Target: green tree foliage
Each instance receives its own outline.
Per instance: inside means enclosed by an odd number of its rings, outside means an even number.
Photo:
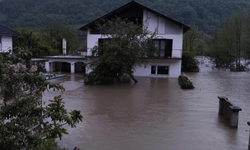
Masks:
[[[195,56],[200,55],[206,55],[207,51],[208,35],[198,30],[198,27],[191,25],[190,27],[191,29],[184,34],[183,40],[183,44],[182,63],[182,71],[193,72],[197,72],[199,71],[198,62],[195,58]]]
[[[46,90],[51,89],[65,91],[61,84],[54,83],[50,83],[42,76],[37,72],[31,68],[27,68],[21,63],[15,64],[15,58],[10,55],[0,55],[0,120],[0,149],[6,150],[27,149],[46,150],[51,149],[60,149],[55,141],[56,138],[61,139],[62,135],[67,133],[66,129],[62,126],[66,124],[72,127],[76,127],[77,122],[82,121],[82,116],[79,111],[75,110],[68,113],[64,107],[64,103],[60,95],[55,97],[47,103],[42,102],[42,93]],[[21,59],[17,58],[20,62]]]
[[[183,41],[183,51],[187,51],[191,52],[195,55],[206,55],[208,50],[208,45],[210,38],[210,36],[203,32],[198,30],[198,27],[193,25],[190,25],[190,27],[191,29],[184,34]]]
[[[45,23],[49,20],[60,20],[68,24],[85,24],[90,22],[131,1],[132,0],[107,0],[103,1],[97,0],[73,0],[36,0],[38,1],[30,0],[24,0],[20,1],[14,0],[2,0],[0,3],[0,20],[1,24],[7,27],[12,28],[13,23],[17,23],[24,27],[44,27]],[[250,4],[248,0],[237,0],[239,1],[231,0],[158,0],[154,2],[150,0],[135,0],[138,2],[169,17],[170,17],[185,24],[196,24],[199,28],[202,31],[209,34],[212,34],[214,30],[223,26],[224,19],[241,10],[249,10]]]
[[[179,76],[178,80],[180,85],[181,85],[181,88],[184,89],[193,89],[194,87],[191,81],[185,76]]]
[[[231,17],[226,20],[223,28],[218,30],[215,32],[211,41],[211,45],[209,55],[211,57],[215,60],[214,61],[218,67],[225,66],[223,67],[235,66],[236,71],[237,70],[241,70],[240,62],[241,58],[249,59],[249,43],[248,45],[249,39],[249,32],[248,21],[246,20],[250,19],[248,14],[238,13]]]
[[[46,28],[47,29],[41,30],[43,29],[22,28],[18,25],[15,24],[14,31],[20,34],[19,38],[14,38],[13,45],[17,47],[18,48],[22,48],[31,51],[34,58],[37,58],[47,56],[57,55],[62,54],[62,39],[66,37],[67,43],[67,52],[68,52],[73,55],[78,53],[77,49],[78,43],[78,37],[76,31],[59,21],[54,21],[52,22],[48,22]]]
[[[49,38],[49,34],[41,30],[38,29],[24,28],[19,27],[21,26],[15,25],[14,31],[20,34],[20,36],[19,37],[15,37],[13,41],[13,45],[15,46],[14,51],[18,52],[20,48],[28,50],[32,53],[33,57],[37,58],[47,56],[56,55],[60,54],[58,50],[56,50],[56,45],[57,47],[58,43],[53,36],[53,40],[48,40]]]
[[[182,56],[182,69],[180,70],[187,72],[199,72],[199,68],[198,64],[199,62],[195,59],[195,55],[191,52],[187,51],[183,51]]]
[[[137,65],[141,65],[143,62],[143,57],[153,54],[153,42],[152,40],[156,33],[151,33],[146,29],[141,26],[143,25],[135,24],[127,20],[123,20],[116,18],[117,19],[107,20],[102,23],[98,24],[97,27],[101,32],[103,38],[106,38],[106,41],[99,45],[95,47],[92,51],[92,56],[99,56],[99,60],[91,64],[93,71],[85,77],[85,84],[102,84],[113,83],[115,79],[118,83],[120,79],[123,76],[129,75],[136,83],[137,81],[133,76],[133,71]]]
[[[76,31],[73,29],[72,29],[66,25],[62,22],[57,20],[53,21],[51,21],[47,22],[45,31],[48,35],[49,33],[49,37],[52,43],[54,40],[55,39],[57,43],[59,43],[56,48],[62,53],[62,39],[65,38],[67,42],[66,47],[67,45],[67,53],[72,55],[77,54],[78,54],[77,48],[78,44],[78,37]]]

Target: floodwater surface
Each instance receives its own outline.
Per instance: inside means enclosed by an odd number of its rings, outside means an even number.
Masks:
[[[50,91],[44,93],[43,100],[51,99],[55,96],[61,94],[68,110],[76,109],[81,111],[83,118],[83,122],[79,123],[76,128],[71,128],[67,127],[69,134],[63,136],[62,140],[58,142],[59,146],[67,148],[71,150],[75,147],[85,150],[242,150],[247,149],[248,145],[249,131],[250,127],[246,124],[250,119],[250,101],[249,97],[250,89],[250,73],[242,72],[207,71],[196,73],[185,73],[193,83],[196,89],[191,90],[184,90],[180,88],[177,78],[161,78],[137,77],[139,82],[135,84],[127,78],[123,84],[107,85],[84,85],[84,80],[81,74],[69,74],[65,77],[51,80],[50,82],[62,83],[66,90],[64,93]],[[218,109],[219,103],[218,96],[226,96],[234,104],[242,108],[242,110],[239,114],[239,121],[238,130],[229,126],[228,120],[218,115]]]

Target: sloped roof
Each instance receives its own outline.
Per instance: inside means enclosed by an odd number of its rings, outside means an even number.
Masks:
[[[184,33],[190,29],[190,27],[179,22],[160,13],[153,10],[138,3],[133,0],[132,1],[124,5],[119,8],[114,10],[107,14],[89,23],[80,28],[80,30],[82,30],[86,29],[91,26],[95,25],[96,22],[108,17],[116,15],[118,12],[125,11],[129,8],[134,7],[136,7],[144,9],[153,13],[167,20],[183,27],[183,31]]]
[[[11,36],[19,36],[19,34],[1,25],[0,26],[0,35]]]

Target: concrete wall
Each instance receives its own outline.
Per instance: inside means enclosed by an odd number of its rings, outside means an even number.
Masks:
[[[143,65],[139,66],[136,67],[136,71],[134,73],[135,76],[144,76],[161,77],[171,77],[175,78],[179,76],[181,73],[181,60],[169,60],[163,61],[151,60],[145,65],[147,66]],[[151,74],[151,66],[168,66],[169,68],[169,73],[168,75],[164,74]]]

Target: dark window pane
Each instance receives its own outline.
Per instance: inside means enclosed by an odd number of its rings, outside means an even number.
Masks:
[[[160,40],[160,57],[165,57],[165,47],[166,43],[165,45],[165,40]]]
[[[167,66],[158,66],[157,70],[157,74],[168,74],[169,67]]]
[[[151,74],[156,74],[156,66],[151,66]]]

